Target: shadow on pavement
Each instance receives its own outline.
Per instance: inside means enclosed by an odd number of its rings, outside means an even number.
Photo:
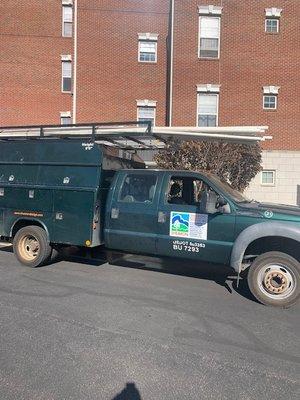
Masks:
[[[225,288],[227,292],[232,293],[233,290],[240,295],[254,302],[258,302],[249,290],[246,279],[240,279],[238,284],[237,275],[233,270],[225,265],[212,264],[181,259],[161,258],[128,254],[116,253],[107,252],[101,249],[81,249],[74,247],[67,247],[60,252],[60,254],[50,261],[50,266],[62,260],[69,261],[94,266],[100,266],[108,262],[113,265],[121,267],[146,270],[155,271],[163,273],[213,281],[217,284]],[[0,251],[8,252],[12,252],[12,246],[0,247]]]
[[[142,398],[138,389],[136,388],[135,383],[134,383],[128,382],[130,383],[127,383],[124,389],[114,397],[113,398],[112,400],[142,400]]]

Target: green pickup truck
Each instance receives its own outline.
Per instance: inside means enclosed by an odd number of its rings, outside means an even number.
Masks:
[[[186,171],[147,169],[141,159],[132,151],[128,151],[124,141],[117,141],[110,136],[87,139],[79,136],[70,138],[46,136],[29,138],[21,137],[0,138],[0,235],[2,239],[13,243],[13,250],[21,264],[35,268],[49,262],[53,250],[68,245],[88,247],[103,246],[110,250],[158,256],[176,257],[231,266],[238,274],[247,276],[250,290],[259,301],[267,305],[286,307],[296,302],[300,294],[300,207],[264,204],[248,199],[212,174]]]

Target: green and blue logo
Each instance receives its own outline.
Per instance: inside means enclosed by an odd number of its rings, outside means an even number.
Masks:
[[[190,214],[186,213],[176,212],[171,212],[170,225],[170,234],[171,236],[184,237],[188,237],[189,235]]]

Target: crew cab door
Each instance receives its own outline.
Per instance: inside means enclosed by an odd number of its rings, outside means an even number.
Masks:
[[[118,171],[111,187],[107,202],[105,217],[105,243],[108,248],[137,253],[142,253],[155,254],[156,250],[155,244],[157,233],[157,213],[160,181],[158,172],[154,171],[139,170]]]
[[[158,215],[158,228],[157,251],[158,255],[165,256],[180,257],[219,263],[228,263],[234,240],[235,216],[232,212],[229,204],[220,212],[215,207],[219,194],[214,187],[213,189],[209,181],[199,175],[187,172],[177,173],[167,172],[164,177],[159,204]],[[201,196],[208,191],[210,192],[210,201],[209,205],[205,211],[201,210]]]

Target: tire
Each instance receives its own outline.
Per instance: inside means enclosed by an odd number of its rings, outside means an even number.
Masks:
[[[251,265],[248,274],[248,285],[251,292],[257,300],[265,305],[269,305],[278,307],[287,308],[294,304],[300,298],[300,265],[298,261],[287,254],[281,252],[271,251],[258,256]]]
[[[16,234],[13,241],[13,250],[16,257],[21,264],[25,266],[33,268],[41,266],[50,259],[52,248],[49,243],[46,231],[38,226],[26,226],[28,227],[21,228]]]

